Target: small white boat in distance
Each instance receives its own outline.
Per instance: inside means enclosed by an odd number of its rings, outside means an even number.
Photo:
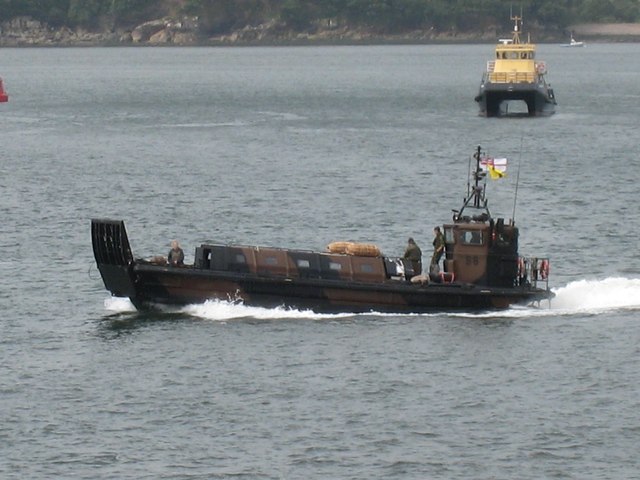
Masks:
[[[584,47],[585,45],[585,43],[581,41],[576,41],[573,36],[571,34],[570,43],[566,44],[562,44],[561,46],[566,47]]]

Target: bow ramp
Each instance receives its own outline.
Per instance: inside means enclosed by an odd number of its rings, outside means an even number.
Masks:
[[[94,255],[97,265],[106,287],[114,296],[130,297],[136,294],[133,280],[133,257],[124,222],[120,220],[93,219],[91,225],[92,242]]]

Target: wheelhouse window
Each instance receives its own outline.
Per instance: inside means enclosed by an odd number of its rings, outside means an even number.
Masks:
[[[449,244],[455,243],[455,239],[454,230],[451,228],[445,228],[445,233],[444,231],[445,237],[445,241],[448,245]]]
[[[305,259],[299,259],[298,258],[297,263],[298,268],[310,268],[310,261]]]
[[[481,245],[484,243],[483,238],[483,232],[475,230],[466,230],[462,231],[460,236],[462,244],[469,245]]]
[[[332,270],[340,271],[342,269],[342,265],[340,263],[334,262],[330,262],[329,264],[329,268]]]
[[[242,264],[246,263],[246,259],[244,255],[239,253],[235,255],[235,263]]]

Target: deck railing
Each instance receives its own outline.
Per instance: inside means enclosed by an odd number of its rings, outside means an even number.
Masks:
[[[529,285],[536,287],[549,288],[550,264],[549,258],[543,257],[520,257],[519,262],[518,283],[521,285]]]
[[[493,83],[534,83],[536,75],[531,72],[491,72],[489,75],[489,81]]]

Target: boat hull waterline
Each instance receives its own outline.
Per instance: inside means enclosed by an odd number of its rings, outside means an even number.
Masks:
[[[423,313],[437,311],[461,310],[465,311],[503,309],[515,304],[528,304],[551,298],[546,290],[533,291],[525,288],[497,288],[481,287],[468,284],[446,283],[413,284],[408,282],[390,281],[384,284],[373,284],[332,280],[258,277],[251,275],[206,271],[192,267],[172,267],[135,263],[130,266],[99,266],[105,285],[115,296],[128,297],[138,310],[144,310],[163,305],[180,306],[204,303],[211,300],[238,302],[246,305],[270,308],[283,307],[325,313],[363,313],[370,312],[393,313]]]
[[[526,111],[521,113],[530,116],[549,116],[555,113],[555,108],[556,104],[553,92],[544,85],[513,84],[506,87],[499,84],[484,83],[481,87],[479,95],[474,99],[479,105],[479,115],[488,117],[507,116],[514,111],[509,112],[509,106],[510,102],[517,101],[523,102],[526,107]]]

